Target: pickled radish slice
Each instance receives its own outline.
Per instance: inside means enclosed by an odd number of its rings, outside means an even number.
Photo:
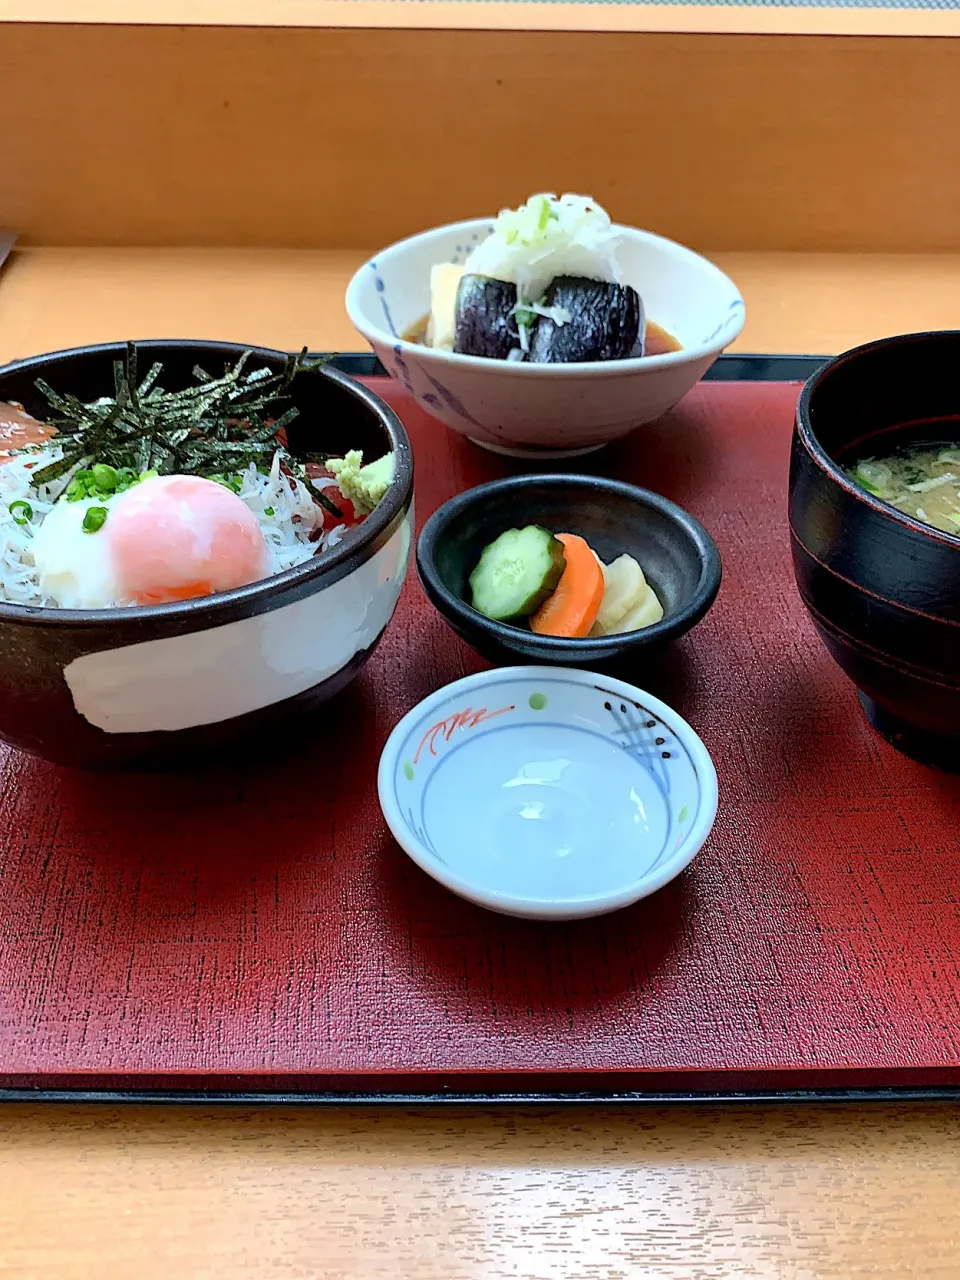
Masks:
[[[128,490],[113,503],[100,536],[107,539],[120,598],[139,605],[158,604],[231,590],[268,576],[270,569],[270,554],[255,516],[238,496],[219,483],[198,477],[176,475],[151,477]]]
[[[604,596],[592,632],[601,635],[615,632],[620,621],[642,601],[647,591],[647,585],[641,568],[637,561],[627,554],[622,554],[609,565],[602,565],[605,582]]]

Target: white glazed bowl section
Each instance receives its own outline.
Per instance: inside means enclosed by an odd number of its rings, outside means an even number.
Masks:
[[[82,655],[66,666],[63,673],[77,711],[92,725],[112,734],[171,732],[220,723],[292,700],[335,679],[377,643],[393,616],[409,565],[414,518],[412,506],[386,544],[336,582],[275,608],[223,625]]]
[[[449,427],[486,446],[508,452],[555,454],[601,447],[667,412],[695,385],[718,356],[741,332],[745,318],[744,301],[732,281],[707,259],[674,242],[645,231],[619,227],[624,238],[620,258],[624,281],[641,293],[647,317],[671,333],[682,345],[681,351],[639,359],[570,365],[516,364],[434,350],[402,338],[430,311],[430,267],[443,262],[462,263],[475,245],[490,233],[490,218],[453,224],[422,233],[386,248],[361,267],[348,286],[346,304],[349,317],[387,369],[423,407]]]
[[[566,920],[600,915],[629,905],[663,887],[689,864],[710,834],[717,810],[717,777],[707,749],[688,723],[658,699],[620,681],[573,669],[518,667],[485,672],[451,684],[421,702],[394,728],[381,757],[378,781],[380,805],[396,841],[423,870],[454,893],[501,914],[544,920]]]

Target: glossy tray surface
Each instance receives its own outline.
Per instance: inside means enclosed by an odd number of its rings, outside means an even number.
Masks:
[[[7,1090],[143,1096],[386,1098],[665,1096],[859,1090],[949,1091],[960,1084],[960,899],[960,783],[901,758],[866,727],[852,689],[822,650],[793,589],[785,518],[787,467],[797,382],[723,381],[723,375],[803,377],[812,362],[753,364],[742,358],[724,365],[673,414],[625,443],[574,465],[640,483],[680,502],[712,530],[724,559],[724,581],[717,604],[702,624],[632,679],[679,709],[708,743],[720,778],[720,813],[711,839],[687,873],[658,895],[616,915],[571,925],[543,925],[490,915],[450,895],[407,861],[387,834],[374,794],[378,754],[395,720],[433,689],[481,666],[425,602],[412,570],[394,623],[366,670],[293,751],[266,740],[256,758],[187,775],[107,777],[62,771],[0,748],[0,1085]],[[384,379],[373,385],[396,406],[415,441],[419,519],[456,491],[518,468],[454,437]]]

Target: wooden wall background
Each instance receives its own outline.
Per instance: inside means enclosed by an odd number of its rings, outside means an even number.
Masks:
[[[103,26],[0,24],[4,108],[0,139],[0,224],[20,232],[26,243],[320,247],[375,246],[434,223],[496,209],[541,188],[592,192],[621,220],[643,225],[706,249],[944,251],[960,249],[960,42],[951,39]]]

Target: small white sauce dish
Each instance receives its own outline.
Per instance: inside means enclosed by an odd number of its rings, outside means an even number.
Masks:
[[[405,852],[429,875],[461,897],[501,914],[540,920],[569,920],[607,914],[650,895],[676,877],[698,853],[713,827],[718,799],[716,772],[706,747],[687,722],[661,701],[624,682],[573,669],[516,666],[482,673],[448,685],[418,704],[394,729],[381,756],[378,780],[380,804],[390,830]]]
[[[636,228],[616,226],[623,239],[618,255],[624,283],[633,286],[643,299],[646,315],[680,342],[682,350],[642,358],[571,364],[515,363],[434,349],[404,338],[430,310],[430,272],[435,263],[463,263],[472,249],[492,231],[493,219],[483,218],[435,228],[385,248],[360,268],[348,286],[345,305],[352,323],[369,343],[388,372],[434,417],[483,446],[508,455],[543,457],[575,456],[604,446],[670,410],[701,378],[722,351],[739,336],[745,321],[744,301],[733,282],[710,261],[678,243]]]

